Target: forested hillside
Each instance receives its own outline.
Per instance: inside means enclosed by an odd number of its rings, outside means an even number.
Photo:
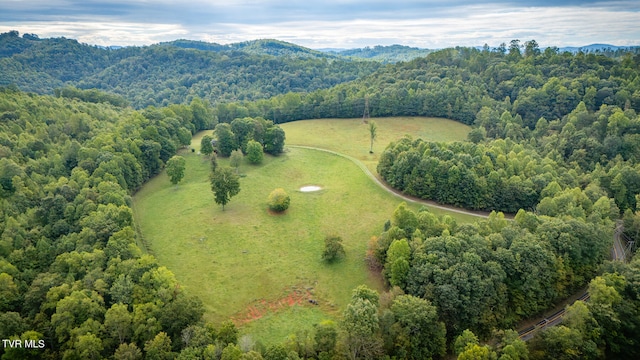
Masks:
[[[278,94],[307,91],[326,88],[370,74],[381,65],[376,62],[367,62],[338,59],[327,59],[327,55],[287,43],[271,41],[243,43],[226,47],[213,44],[193,44],[194,49],[185,41],[142,47],[128,47],[117,49],[106,49],[79,43],[75,40],[62,38],[40,39],[33,35],[21,36],[16,32],[0,34],[0,86],[15,85],[21,90],[39,93],[52,93],[54,89],[66,86],[73,86],[83,89],[95,88],[124,96],[134,108],[190,102],[195,96],[211,102],[265,99]]]
[[[456,48],[441,50],[408,62],[381,67],[378,62],[356,62],[325,58],[286,43],[258,40],[229,50],[210,44],[185,41],[139,48],[103,49],[63,38],[47,39],[12,32],[0,35],[0,97],[0,339],[44,340],[45,348],[0,348],[2,359],[55,358],[79,359],[102,358],[131,359],[199,358],[228,359],[370,359],[374,358],[423,359],[444,357],[449,350],[462,358],[513,359],[638,358],[640,307],[640,260],[607,262],[615,233],[635,242],[640,240],[640,57],[636,50],[597,54],[559,52],[555,47],[541,52],[534,40],[493,49]],[[363,286],[355,289],[339,323],[321,322],[309,334],[291,336],[285,343],[262,348],[241,343],[233,323],[205,324],[201,302],[183,291],[172,272],[139,250],[130,195],[162,170],[167,161],[200,130],[216,128],[222,156],[258,140],[265,150],[281,151],[285,133],[274,123],[310,118],[362,118],[366,104],[371,117],[403,115],[447,117],[474,126],[468,142],[434,143],[408,137],[392,142],[380,156],[378,173],[388,184],[408,194],[466,208],[515,213],[513,222],[497,212],[475,224],[459,224],[449,216],[437,216],[425,209],[413,212],[402,203],[370,243],[366,259],[373,271],[380,271],[389,291],[380,294]],[[540,333],[526,345],[512,329],[522,320],[535,317],[586,286],[591,300],[570,305],[563,324]],[[495,340],[483,347],[479,340]],[[274,150],[265,139],[278,144]]]
[[[213,127],[215,119],[210,110],[198,98],[189,105],[175,105],[164,109],[147,108],[142,113],[106,104],[93,104],[70,99],[31,95],[4,88],[0,91],[0,214],[0,338],[43,339],[46,343],[46,349],[2,348],[3,358],[103,358],[118,351],[169,351],[183,342],[180,336],[183,329],[197,322],[203,313],[200,301],[183,293],[172,273],[137,248],[130,194],[158,172],[179,147],[189,144],[192,131]]]
[[[520,210],[513,221],[508,221],[500,214],[492,213],[487,220],[471,224],[458,224],[449,217],[438,217],[426,210],[412,212],[403,203],[397,208],[384,231],[369,243],[368,260],[373,267],[383,267],[382,273],[393,288],[390,296],[404,293],[424,300],[437,309],[438,320],[445,324],[448,342],[459,359],[479,358],[528,359],[560,359],[637,358],[639,344],[636,330],[640,322],[640,302],[637,279],[640,273],[640,264],[637,255],[631,263],[609,262],[598,269],[610,250],[614,218],[618,217],[615,207],[602,191],[591,187],[585,191],[573,190],[573,197],[579,195],[584,216],[575,216],[570,212],[560,213],[556,216],[546,216]],[[587,303],[578,301],[567,308],[563,324],[541,331],[526,345],[514,331],[495,330],[513,328],[518,321],[538,314],[587,285],[590,298]],[[416,333],[396,333],[383,312],[379,320],[380,333],[376,335],[391,343],[384,352],[403,358],[408,345],[427,343]],[[640,223],[640,213],[628,214],[626,224],[637,235]],[[576,201],[563,194],[565,203],[576,206]],[[480,346],[479,339],[494,339],[488,345]]]
[[[623,109],[640,110],[640,80],[637,75],[640,58],[637,52],[619,52],[615,58],[600,54],[559,52],[557,48],[548,48],[541,52],[534,40],[522,45],[515,40],[509,47],[503,46],[495,49],[453,48],[436,51],[423,58],[395,65],[389,65],[362,79],[306,94],[288,94],[275,97],[269,101],[241,103],[252,114],[267,116],[272,119],[274,115],[262,111],[266,106],[274,111],[279,122],[310,118],[336,117],[340,118],[363,117],[366,97],[368,99],[370,116],[391,116],[406,115],[448,117],[472,125],[484,105],[500,113],[506,110],[518,117],[527,128],[533,129],[541,116],[550,121],[561,118],[576,108],[580,101],[584,101],[588,111],[596,111],[603,105],[615,105]]]
[[[330,54],[333,54],[355,58],[371,59],[385,63],[396,63],[402,61],[409,61],[419,57],[424,57],[435,50],[423,49],[399,45],[379,46],[367,47],[358,49],[336,50],[326,51]]]

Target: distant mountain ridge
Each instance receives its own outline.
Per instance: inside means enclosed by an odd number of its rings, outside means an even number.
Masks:
[[[221,44],[182,39],[173,41],[159,43],[158,46],[174,46],[180,48],[219,52],[226,51],[242,51],[250,54],[261,55],[282,56],[328,58],[336,58],[337,56],[291,43],[273,39],[261,39],[223,45]]]
[[[96,89],[122,96],[135,108],[190,102],[196,96],[215,104],[225,102],[256,101],[291,92],[303,93],[328,88],[368,76],[388,63],[406,62],[426,58],[425,61],[435,61],[438,57],[429,58],[434,50],[398,45],[368,47],[356,49],[321,51],[274,39],[262,39],[225,45],[184,39],[144,46],[101,46],[85,44],[65,37],[41,38],[34,34],[19,34],[16,30],[0,34],[0,86],[16,86],[21,90],[43,94],[52,94],[54,90],[70,86],[82,89]],[[627,47],[604,44],[594,44],[577,48],[561,48],[560,51],[598,52],[613,57],[620,55]],[[465,51],[473,48],[461,47],[450,50]]]
[[[226,51],[242,51],[247,53],[259,55],[286,56],[306,58],[311,57],[333,59],[339,58],[357,60],[371,60],[386,63],[395,63],[401,61],[409,61],[418,57],[423,57],[434,51],[430,49],[424,49],[402,45],[381,46],[347,49],[313,49],[287,42],[274,39],[261,39],[223,45],[222,44],[182,39],[172,41],[159,43],[158,46],[174,46],[180,48],[219,52]]]
[[[592,52],[611,51],[631,49],[640,47],[640,45],[626,46],[619,46],[608,44],[591,44],[586,46],[576,47],[562,47],[558,49],[562,52],[569,52],[576,53],[580,51],[585,52]]]

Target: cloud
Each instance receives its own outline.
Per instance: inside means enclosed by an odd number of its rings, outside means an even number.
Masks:
[[[35,33],[42,37],[61,36],[76,38],[83,42],[100,44],[139,45],[184,38],[224,43],[263,38],[275,38],[312,47],[357,47],[369,45],[400,43],[415,46],[434,48],[459,45],[480,45],[487,43],[493,46],[517,37],[523,40],[535,39],[542,45],[583,45],[596,42],[603,42],[624,45],[636,44],[640,38],[640,2],[632,1],[529,0],[525,1],[495,0],[489,4],[466,0],[432,1],[403,0],[389,1],[338,0],[310,1],[259,0],[222,1],[193,0],[188,2],[169,0],[97,0],[33,0],[29,1],[5,1],[0,4],[0,31],[14,30]]]

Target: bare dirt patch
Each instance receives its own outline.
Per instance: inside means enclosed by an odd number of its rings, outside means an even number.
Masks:
[[[312,292],[314,288],[297,287],[293,288],[287,292],[286,295],[278,299],[269,301],[264,299],[258,299],[252,304],[248,306],[242,311],[232,316],[231,320],[238,326],[257,320],[269,313],[275,313],[296,305],[302,305],[313,306],[317,305],[317,302],[313,303],[311,301],[315,301]]]

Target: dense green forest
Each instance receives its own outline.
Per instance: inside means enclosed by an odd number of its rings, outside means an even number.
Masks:
[[[636,159],[640,158],[640,120],[633,111],[623,112],[620,108],[603,106],[596,113],[589,113],[582,102],[563,122],[555,121],[551,126],[542,118],[535,130],[523,139],[523,130],[520,125],[516,131],[503,139],[496,139],[477,144],[465,143],[437,144],[406,138],[389,146],[381,157],[377,171],[390,185],[411,195],[472,209],[497,210],[514,213],[520,209],[535,210],[540,214],[554,216],[567,212],[584,217],[584,211],[577,209],[568,209],[565,201],[552,198],[542,199],[550,195],[566,198],[576,195],[559,194],[564,190],[601,187],[613,199],[621,213],[628,209],[637,211],[636,195],[640,194],[640,167]],[[490,126],[512,127],[513,120],[509,113],[505,112],[502,117]],[[481,137],[488,131],[482,125],[475,134]],[[479,115],[490,112],[489,108],[483,108]]]
[[[22,90],[50,94],[57,88],[72,86],[83,89],[97,89],[121,95],[135,108],[143,108],[150,105],[161,106],[177,103],[188,103],[196,96],[213,103],[226,101],[257,100],[289,92],[301,92],[330,87],[371,73],[381,66],[378,62],[360,61],[331,57],[319,52],[279,41],[258,41],[225,46],[214,44],[180,41],[149,46],[106,49],[79,43],[75,40],[63,38],[40,39],[34,35],[27,34],[20,36],[16,31],[0,34],[0,86],[15,85]]]
[[[572,353],[578,358],[634,358],[638,356],[638,337],[635,331],[640,323],[640,307],[637,281],[640,269],[637,257],[631,264],[607,263],[603,275],[596,277],[599,264],[608,256],[613,229],[612,220],[617,214],[611,210],[615,207],[603,193],[586,192],[584,202],[595,202],[585,219],[566,214],[558,217],[543,216],[520,210],[513,221],[508,221],[500,214],[492,213],[488,220],[470,224],[458,225],[448,217],[438,217],[424,209],[416,213],[401,205],[397,208],[386,230],[369,244],[368,259],[372,267],[383,267],[383,274],[396,293],[404,293],[426,300],[437,309],[439,320],[446,324],[446,333],[451,344],[457,343],[457,337],[468,331],[481,338],[502,337],[494,330],[512,328],[517,321],[537,314],[552,304],[574,293],[590,279],[588,291],[591,297],[586,306],[580,301],[572,306],[563,325],[540,333],[530,344],[530,348],[523,347],[513,354],[505,351],[505,342],[496,348],[484,350],[517,358],[570,359]],[[403,356],[397,353],[402,340],[396,339],[386,354]],[[626,218],[636,233],[640,214]],[[464,343],[456,352],[461,353],[466,348]],[[466,356],[478,350],[472,346]],[[514,342],[517,337],[506,341]]]
[[[607,261],[617,222],[622,222],[626,239],[640,241],[640,55],[633,51],[573,54],[550,48],[541,51],[533,41],[490,49],[455,48],[437,51],[412,61],[382,67],[378,62],[355,62],[313,55],[289,44],[261,40],[228,49],[189,41],[139,48],[106,49],[84,45],[69,39],[40,39],[35,35],[10,32],[0,36],[0,112],[0,339],[44,340],[44,348],[1,348],[2,359],[59,358],[76,359],[288,359],[441,358],[449,351],[462,358],[513,359],[638,358],[640,320],[640,259],[635,256],[629,263]],[[517,214],[512,222],[497,212],[474,224],[458,224],[449,216],[439,217],[424,209],[414,212],[401,203],[380,235],[371,240],[366,258],[371,268],[380,271],[389,287],[382,295],[363,286],[356,289],[338,324],[330,321],[318,324],[312,333],[294,335],[283,344],[246,346],[232,322],[205,324],[201,302],[183,291],[172,272],[139,249],[130,195],[161,170],[178,149],[188,145],[194,132],[215,127],[221,156],[257,141],[269,154],[283,151],[284,133],[276,123],[304,118],[361,117],[368,102],[371,116],[418,115],[448,117],[474,126],[467,143],[432,143],[407,137],[390,144],[382,155],[377,171],[388,184],[408,194],[472,209],[495,210]],[[540,332],[526,345],[512,329],[522,320],[536,316],[587,286],[590,300],[569,305],[562,325]]]
[[[624,109],[640,110],[640,81],[637,77],[639,58],[638,49],[628,52],[615,52],[610,55],[560,52],[552,47],[541,51],[534,40],[523,45],[514,40],[508,47],[504,45],[496,49],[452,48],[436,51],[425,57],[383,68],[366,77],[328,89],[317,90],[306,94],[285,94],[268,100],[233,104],[245,109],[253,116],[264,116],[278,122],[283,122],[309,118],[345,118],[362,117],[367,97],[370,116],[430,116],[451,118],[467,124],[473,124],[479,111],[485,106],[497,112],[498,117],[506,110],[514,116],[520,115],[522,125],[532,130],[542,116],[548,121],[559,119],[571,112],[582,100],[590,112],[596,111],[603,105],[614,105]]]
[[[47,349],[23,349],[3,350],[3,358],[18,359],[50,357],[95,358],[111,354],[123,344],[139,344],[120,351],[139,351],[149,344],[146,352],[176,349],[182,344],[181,331],[197,322],[203,313],[200,301],[183,293],[172,273],[158,264],[152,256],[144,255],[136,245],[133,216],[130,206],[130,194],[158,172],[179,147],[189,144],[192,132],[213,126],[214,118],[210,109],[197,99],[189,105],[174,105],[164,109],[147,108],[142,113],[106,104],[95,104],[70,99],[31,95],[4,88],[0,93],[1,137],[0,181],[1,187],[0,288],[0,338],[45,339]]]

